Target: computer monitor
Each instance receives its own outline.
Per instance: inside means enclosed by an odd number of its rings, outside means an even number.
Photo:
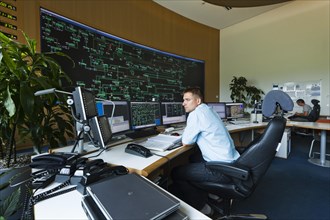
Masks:
[[[80,87],[76,87],[74,92],[72,92],[74,103],[75,111],[75,115],[77,119],[85,121],[98,115],[95,98],[93,92],[86,89]]]
[[[123,133],[130,130],[130,129],[129,106],[127,101],[113,101],[113,103],[105,101],[101,101],[103,102],[97,102],[97,106],[98,114],[101,115],[105,115],[108,119],[110,123],[111,129],[113,134],[118,134]],[[115,105],[115,110],[112,118],[111,118],[114,105]]]
[[[89,123],[91,130],[93,138],[94,145],[102,149],[105,149],[106,145],[110,142],[112,137],[112,133],[110,125],[108,120],[106,116],[104,115],[102,116],[96,116],[90,119],[89,118]]]
[[[219,116],[221,119],[225,119],[227,118],[226,111],[226,103],[224,102],[210,102],[206,104],[213,109]]]
[[[130,104],[131,128],[134,130],[148,128],[157,126],[161,125],[161,121],[160,104],[159,102],[137,102],[132,101]]]
[[[244,104],[242,103],[226,103],[226,118],[228,119],[232,119],[243,118],[244,116]]]
[[[181,102],[161,102],[161,106],[162,124],[164,125],[168,125],[184,123],[186,122],[186,114]]]

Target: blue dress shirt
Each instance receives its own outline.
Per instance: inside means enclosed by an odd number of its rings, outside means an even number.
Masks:
[[[189,113],[186,127],[182,135],[182,144],[192,144],[197,143],[201,151],[203,157],[205,161],[217,161],[230,162],[237,159],[239,155],[235,148],[234,143],[228,131],[220,118],[216,112],[205,104],[203,102],[193,111]]]

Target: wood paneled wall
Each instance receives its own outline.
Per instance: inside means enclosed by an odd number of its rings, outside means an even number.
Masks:
[[[31,1],[21,0],[16,0],[19,7],[18,16],[23,22],[21,29],[39,42],[40,38],[40,12],[39,8],[41,7],[108,33],[151,47],[180,55],[205,61],[205,101],[218,101],[219,89],[219,30],[208,27],[185,18],[175,13],[164,8],[151,0],[50,0],[35,0]]]

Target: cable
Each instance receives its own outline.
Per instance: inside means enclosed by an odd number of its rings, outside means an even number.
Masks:
[[[153,155],[158,156],[164,158],[168,159],[167,160],[167,164],[168,170],[170,173],[171,167],[171,158],[170,158],[166,156],[161,155],[154,153],[152,153]],[[166,184],[166,190],[168,190],[169,186],[169,182],[167,177]]]
[[[97,157],[103,153],[106,149],[102,149],[98,154],[93,156],[87,157],[88,159]]]
[[[112,125],[113,121],[113,118],[115,110],[115,103],[113,101],[99,98],[96,98],[96,100],[98,100],[106,102],[110,102],[113,106],[113,107],[110,120],[110,124],[112,127],[113,123]]]

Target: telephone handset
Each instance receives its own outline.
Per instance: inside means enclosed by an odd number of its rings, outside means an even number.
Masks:
[[[32,158],[32,162],[30,165],[31,168],[46,169],[58,169],[63,167],[66,165],[67,159],[66,157],[62,155],[50,154],[45,154],[47,155],[42,155]]]
[[[77,157],[77,155],[75,154],[44,154],[42,155],[37,156],[33,158],[32,159],[32,163],[31,161],[30,166],[31,168],[46,169],[59,169],[64,167],[68,162]]]

